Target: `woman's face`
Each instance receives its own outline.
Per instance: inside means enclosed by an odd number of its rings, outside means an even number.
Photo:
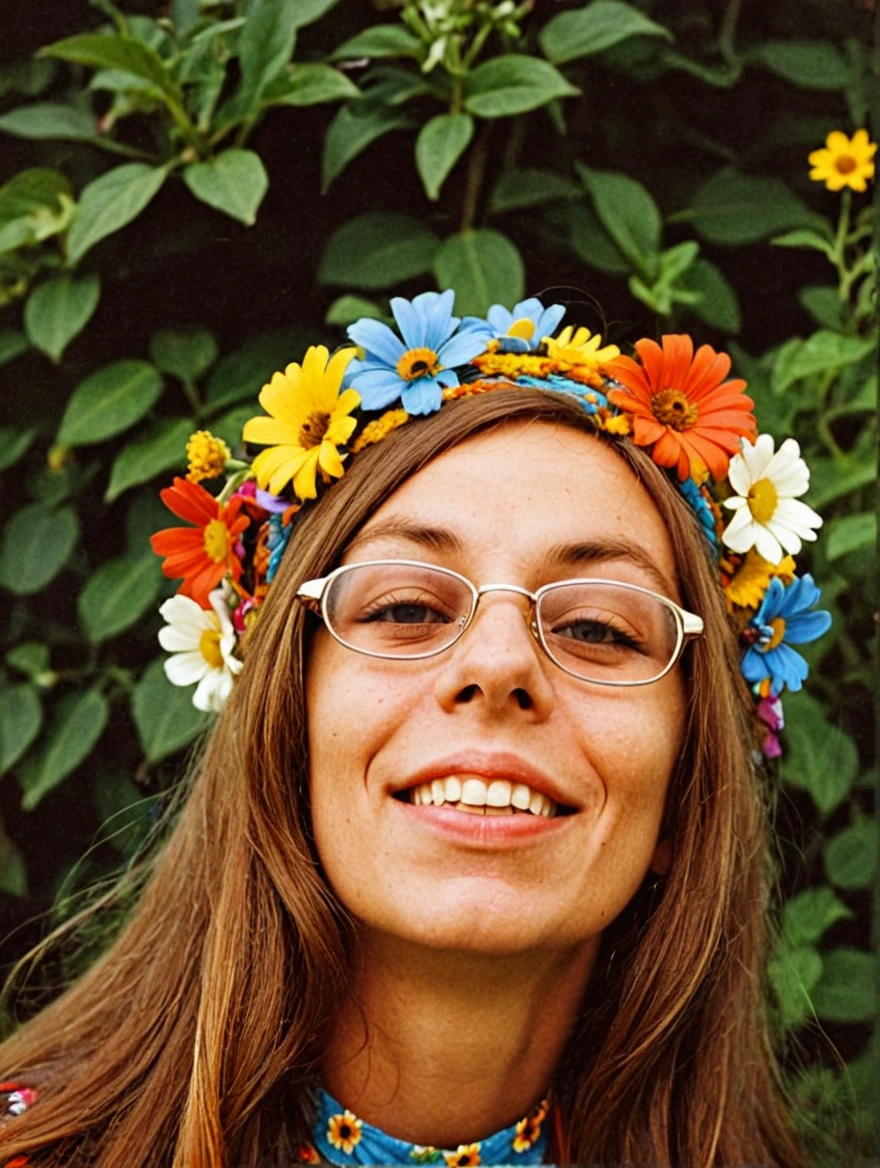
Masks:
[[[682,741],[686,699],[679,666],[649,686],[614,688],[585,682],[566,673],[547,657],[528,629],[528,600],[511,591],[484,594],[473,622],[460,639],[437,657],[415,661],[372,659],[340,645],[322,626],[313,639],[307,677],[311,802],[315,841],[327,878],[348,911],[373,930],[433,948],[500,953],[590,945],[629,902],[650,866],[662,867],[660,833],[666,791]],[[630,469],[612,450],[588,434],[544,423],[515,423],[468,440],[430,463],[403,484],[365,524],[342,562],[403,558],[449,567],[477,584],[509,583],[534,591],[546,583],[573,577],[596,576],[648,587],[679,603],[671,542],[659,512]],[[483,814],[410,802],[417,784],[454,779],[523,784],[556,802],[560,814]]]

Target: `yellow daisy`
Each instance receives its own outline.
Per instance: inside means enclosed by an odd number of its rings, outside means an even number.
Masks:
[[[868,180],[873,179],[875,167],[873,160],[878,144],[871,141],[865,129],[858,129],[850,139],[840,130],[833,131],[827,136],[825,148],[812,151],[807,158],[812,167],[809,176],[813,181],[824,182],[828,190],[839,191],[846,187],[858,192],[865,192]]]
[[[186,477],[192,482],[197,483],[205,479],[214,479],[224,472],[225,464],[231,457],[231,453],[227,444],[207,430],[199,430],[192,434],[187,443],[186,449],[188,460],[188,472]]]
[[[595,368],[620,356],[620,349],[614,345],[602,346],[602,338],[597,334],[593,335],[586,327],[580,327],[575,330],[572,326],[566,326],[556,339],[548,337],[543,338],[548,357],[562,365],[573,366],[588,366]]]
[[[259,402],[270,416],[254,418],[247,422],[243,431],[244,441],[270,447],[255,457],[252,468],[261,488],[277,494],[292,480],[294,493],[301,500],[316,498],[317,473],[319,468],[325,480],[342,477],[344,470],[338,446],[344,446],[356,427],[356,419],[348,415],[360,404],[360,395],[350,388],[340,393],[343,374],[357,351],[353,348],[342,349],[330,357],[326,346],[313,346],[308,349],[301,365],[292,362],[283,373],[276,373],[260,393]]]
[[[353,1149],[360,1141],[362,1137],[362,1121],[346,1108],[341,1114],[333,1115],[328,1122],[327,1137],[332,1146],[348,1155],[352,1153]]]
[[[745,608],[759,608],[772,578],[778,575],[786,585],[794,578],[795,566],[793,558],[788,554],[778,565],[773,565],[752,548],[748,552],[724,590],[730,604]]]

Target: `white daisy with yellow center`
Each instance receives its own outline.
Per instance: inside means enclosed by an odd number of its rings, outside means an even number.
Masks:
[[[166,675],[173,685],[186,686],[198,683],[192,701],[197,709],[219,713],[231,691],[234,677],[242,669],[242,662],[233,656],[236,638],[229,614],[226,589],[220,588],[209,594],[211,609],[202,609],[193,599],[178,594],[166,601],[158,610],[167,624],[159,633],[159,642],[164,649],[172,654],[164,663]]]
[[[793,555],[801,551],[802,541],[814,541],[823,521],[817,513],[798,499],[809,487],[809,469],[801,457],[798,442],[787,438],[774,453],[774,438],[768,434],[760,434],[753,445],[748,439],[741,439],[741,453],[733,456],[729,466],[729,481],[736,494],[724,501],[724,507],[737,512],[722,534],[722,541],[735,553],[744,554],[753,548],[770,564],[779,566],[786,552]]]

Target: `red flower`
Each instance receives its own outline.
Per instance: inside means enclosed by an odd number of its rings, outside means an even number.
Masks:
[[[172,579],[183,579],[178,593],[192,598],[203,608],[210,608],[209,593],[229,574],[236,583],[241,578],[242,566],[235,552],[236,537],[249,525],[249,517],[239,515],[243,500],[235,497],[227,504],[222,504],[202,487],[177,476],[172,487],[160,491],[160,497],[173,513],[194,526],[164,529],[151,537],[151,545],[155,554],[166,557],[162,566],[163,574]]]
[[[724,380],[730,369],[730,357],[703,344],[694,356],[692,339],[686,335],[665,335],[661,345],[644,338],[634,345],[641,364],[623,355],[607,366],[609,374],[627,388],[608,392],[610,402],[633,415],[633,442],[650,448],[653,459],[658,465],[677,468],[678,479],[684,481],[689,475],[699,482],[709,473],[717,480],[725,478],[731,456],[740,450],[740,437],[756,434],[752,399],[743,393],[746,383],[740,379]]]

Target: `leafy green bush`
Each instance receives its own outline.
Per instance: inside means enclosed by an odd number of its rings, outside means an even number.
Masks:
[[[173,0],[154,15],[126,13],[108,0],[92,0],[92,9],[68,11],[66,36],[0,71],[5,174],[0,193],[0,358],[6,383],[0,459],[8,517],[0,541],[5,651],[0,708],[0,888],[13,934],[8,960],[38,936],[32,919],[137,851],[205,718],[164,676],[156,642],[158,601],[171,592],[147,539],[167,518],[157,498],[194,428],[207,427],[235,448],[261,385],[311,341],[341,342],[345,325],[361,315],[388,316],[388,294],[451,287],[464,314],[548,289],[595,330],[624,345],[647,333],[685,330],[728,350],[751,388],[762,429],[797,436],[813,473],[809,501],[827,521],[808,563],[836,620],[831,634],[805,651],[813,670],[807,691],[787,700],[786,748],[776,802],[786,911],[768,976],[790,1048],[792,1083],[823,1162],[870,1155],[868,1036],[876,1013],[875,963],[867,947],[867,921],[878,852],[872,783],[871,660],[877,378],[873,214],[867,195],[809,180],[807,158],[832,131],[863,128],[872,84],[868,15],[781,0],[739,23],[739,0],[715,14],[698,0],[594,0],[549,6],[503,0],[386,0],[371,11],[329,0]],[[850,1065],[848,1074],[830,1052],[827,1034]]]

